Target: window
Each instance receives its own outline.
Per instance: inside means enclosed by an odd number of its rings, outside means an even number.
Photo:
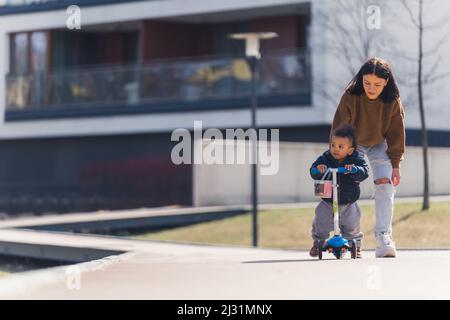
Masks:
[[[46,59],[47,45],[46,32],[33,32],[31,35],[31,71],[34,72],[46,71]]]
[[[28,73],[28,33],[21,33],[13,35],[12,41],[11,68],[11,72],[18,75]]]
[[[21,75],[44,71],[47,69],[47,53],[48,55],[47,33],[42,31],[38,31],[34,32],[29,32],[13,34],[10,36],[11,48],[10,70],[12,75]]]

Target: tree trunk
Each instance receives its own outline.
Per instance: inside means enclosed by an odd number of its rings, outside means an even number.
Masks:
[[[429,183],[428,160],[428,141],[426,125],[425,120],[424,105],[423,101],[422,84],[422,73],[423,51],[423,23],[422,19],[423,5],[423,0],[419,0],[419,46],[418,69],[418,91],[419,105],[421,124],[421,139],[423,151],[424,178],[423,203],[422,210],[429,210]]]

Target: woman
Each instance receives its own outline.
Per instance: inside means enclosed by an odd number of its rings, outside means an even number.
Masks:
[[[350,123],[356,130],[358,139],[357,148],[361,157],[367,155],[372,170],[375,187],[375,206],[376,216],[375,235],[377,242],[376,257],[396,257],[396,249],[392,237],[392,223],[395,186],[399,186],[401,177],[400,165],[405,149],[404,109],[400,100],[399,91],[390,66],[385,60],[378,58],[371,58],[363,65],[347,86],[336,111],[332,127],[332,131],[344,123]]]

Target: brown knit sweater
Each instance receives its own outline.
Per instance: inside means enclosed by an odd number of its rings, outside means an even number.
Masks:
[[[370,100],[364,93],[360,96],[344,93],[339,104],[335,114],[332,129],[333,130],[344,123],[349,123],[356,129],[357,137],[357,143],[365,147],[372,146],[381,143],[385,138],[388,146],[387,153],[392,163],[393,168],[399,168],[400,161],[404,159],[403,156],[405,149],[405,141],[404,110],[401,101],[398,99],[391,103],[383,103],[381,98],[374,100]]]

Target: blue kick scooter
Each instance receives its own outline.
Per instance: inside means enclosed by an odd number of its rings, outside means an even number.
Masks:
[[[319,251],[318,256],[321,261],[322,259],[322,252],[328,252],[333,254],[337,259],[341,259],[345,254],[346,252],[351,251],[351,259],[356,259],[357,251],[357,246],[355,240],[348,240],[342,237],[341,232],[339,226],[339,218],[338,195],[337,173],[346,173],[350,172],[343,167],[337,168],[328,168],[324,175],[325,177],[330,171],[332,174],[333,202],[334,230],[334,236],[325,241],[321,240],[319,242]],[[317,174],[321,172],[316,168],[312,169],[313,174]]]

